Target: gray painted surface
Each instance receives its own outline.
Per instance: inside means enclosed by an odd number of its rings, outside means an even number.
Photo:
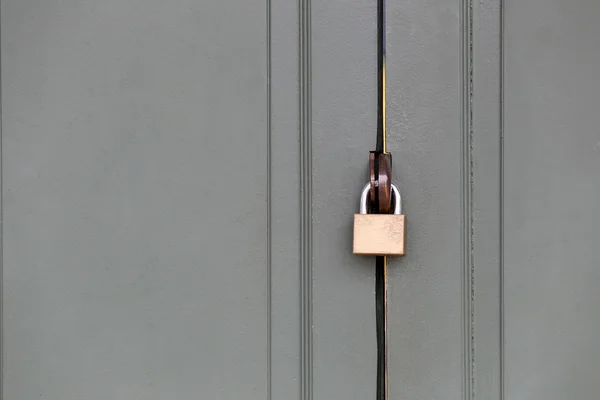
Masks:
[[[600,195],[600,112],[600,50],[598,16],[600,12],[600,3],[593,0],[564,1],[529,0],[507,2],[505,11],[504,176],[504,293],[506,399],[596,399],[600,390],[600,334],[599,293],[600,271],[598,257],[600,214],[598,207]]]
[[[430,0],[419,2],[388,1],[388,83],[389,108],[388,115],[389,149],[394,157],[394,178],[404,191],[403,202],[408,225],[407,256],[392,262],[389,278],[390,399],[458,399],[468,395],[468,372],[461,367],[469,361],[469,350],[462,341],[468,317],[464,305],[466,287],[463,283],[464,274],[469,266],[464,257],[463,221],[467,217],[462,194],[468,183],[463,181],[462,171],[465,157],[463,115],[465,99],[461,99],[461,85],[466,80],[467,66],[463,64],[464,53],[461,48],[464,37],[460,26],[462,9],[461,2],[448,2],[444,0]],[[372,260],[364,260],[361,266],[370,266]]]
[[[270,217],[269,222],[271,243],[270,308],[271,324],[270,345],[270,386],[272,399],[300,400],[300,381],[302,377],[301,368],[300,344],[302,335],[299,257],[301,245],[300,234],[300,208],[301,200],[299,196],[300,180],[300,149],[298,145],[299,119],[299,69],[298,4],[284,0],[271,0],[270,5],[271,28],[270,33],[271,44],[270,53],[270,93],[270,170]]]
[[[393,153],[395,179],[404,191],[405,212],[408,216],[408,256],[390,262],[390,397],[407,399],[460,398],[463,389],[462,352],[463,301],[461,243],[461,169],[462,165],[461,98],[461,32],[459,27],[460,3],[434,0],[417,3],[388,2],[388,32],[389,150]],[[374,147],[376,113],[375,2],[313,0],[313,138],[314,308],[314,399],[373,399],[375,376],[374,286],[373,259],[353,257],[351,249],[352,214],[357,212],[359,193],[367,178],[368,151]]]
[[[502,251],[501,232],[501,166],[501,122],[501,13],[500,0],[473,1],[472,16],[473,20],[471,109],[471,157],[472,169],[471,173],[472,193],[472,232],[473,238],[471,260],[474,271],[472,278],[473,305],[471,310],[473,314],[474,358],[474,391],[476,399],[491,400],[502,400],[502,377],[501,272]]]
[[[363,399],[375,396],[374,260],[351,255],[351,221],[366,174],[367,151],[374,146],[375,106],[375,2],[310,0],[210,2],[176,1],[3,0],[2,28],[3,399],[188,399]],[[600,147],[598,120],[600,51],[595,19],[600,7],[594,0],[506,1],[502,20],[501,0],[428,0],[420,2],[388,2],[388,147],[393,154],[395,179],[403,191],[408,224],[408,256],[390,262],[390,398],[415,399],[593,399],[600,389],[598,382],[597,260]]]
[[[215,399],[264,399],[267,393],[267,251],[267,44],[266,7],[244,0],[222,3],[179,0],[173,1],[16,1],[2,1],[4,281],[4,399],[187,399],[200,397]]]

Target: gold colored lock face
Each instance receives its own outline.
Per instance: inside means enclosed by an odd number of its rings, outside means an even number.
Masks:
[[[353,253],[359,255],[392,255],[403,256],[405,253],[405,216],[394,214],[354,214],[354,228]]]
[[[381,256],[396,255],[401,256],[405,254],[405,240],[406,220],[404,215],[402,215],[402,201],[400,192],[396,186],[392,184],[391,187],[394,203],[394,214],[368,214],[367,200],[371,185],[367,184],[362,190],[360,204],[360,213],[354,215],[354,228],[353,253],[359,255],[377,255]]]

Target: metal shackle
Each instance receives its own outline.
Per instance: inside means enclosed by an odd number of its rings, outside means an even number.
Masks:
[[[391,184],[392,197],[394,201],[394,214],[398,215],[402,214],[402,201],[400,192],[398,188],[393,184]],[[367,214],[367,202],[370,190],[371,184],[367,183],[363,189],[361,193],[360,199],[359,214]]]

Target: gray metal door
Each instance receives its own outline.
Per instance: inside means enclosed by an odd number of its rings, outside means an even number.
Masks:
[[[218,2],[181,0],[3,0],[1,6],[2,134],[2,399],[39,399],[370,399],[375,392],[374,260],[351,255],[352,218],[366,175],[368,152],[374,147],[376,110],[375,1],[283,0]],[[394,154],[394,178],[401,186],[408,223],[407,257],[391,261],[389,281],[390,399],[595,399],[599,390],[600,350],[598,312],[600,271],[595,249],[600,241],[599,182],[600,27],[596,23],[600,3],[593,0],[426,0],[415,2],[389,0],[388,5],[388,149]]]

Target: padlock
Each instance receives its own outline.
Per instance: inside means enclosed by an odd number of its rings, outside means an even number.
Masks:
[[[361,195],[359,214],[354,214],[354,226],[353,253],[359,255],[378,255],[382,256],[393,255],[397,255],[401,256],[405,254],[405,216],[401,214],[402,210],[402,202],[400,193],[397,187],[393,183],[391,186],[394,205],[394,214],[367,214],[367,202],[370,189],[370,183],[363,188]]]

